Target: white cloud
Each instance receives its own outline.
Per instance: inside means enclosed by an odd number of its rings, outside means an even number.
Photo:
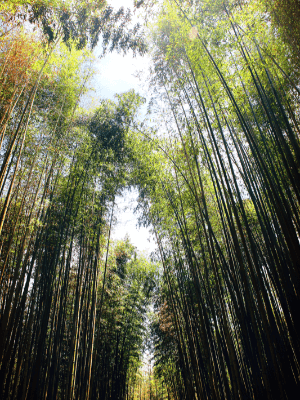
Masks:
[[[98,84],[101,90],[106,95],[103,97],[112,97],[113,94],[117,92],[122,92],[133,88],[138,91],[142,91],[141,84],[138,78],[134,76],[136,72],[142,70],[147,71],[149,64],[149,58],[146,56],[143,57],[139,56],[133,58],[131,53],[125,56],[117,53],[109,53],[104,59],[100,59],[97,63],[97,68],[99,72],[94,79]]]

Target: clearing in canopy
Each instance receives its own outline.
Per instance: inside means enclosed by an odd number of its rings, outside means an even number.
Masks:
[[[0,0],[0,400],[297,400],[300,388],[300,2],[296,0],[132,0],[128,7],[115,8],[113,0]],[[103,98],[95,91],[96,102],[85,108],[93,80],[95,62],[113,53],[148,58],[149,66],[142,77],[146,98],[135,89],[115,94],[114,100]],[[149,255],[136,247],[128,235],[118,241],[113,235],[117,220],[118,199],[132,190],[138,194],[136,209],[140,222],[155,237],[156,249]]]

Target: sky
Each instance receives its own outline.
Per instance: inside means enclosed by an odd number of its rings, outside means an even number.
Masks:
[[[124,56],[115,52],[108,54],[102,59],[97,59],[94,66],[96,73],[90,84],[94,90],[90,95],[93,99],[95,106],[100,99],[114,99],[114,94],[124,92],[133,88],[142,95],[146,97],[146,90],[145,86],[135,75],[137,71],[147,71],[149,64],[149,58],[146,56],[143,57],[139,56],[133,57],[131,52]],[[138,218],[138,214],[133,213],[137,205],[138,190],[125,190],[123,196],[119,196],[116,200],[117,208],[115,212],[115,216],[118,222],[113,228],[112,235],[113,240],[123,239],[127,233],[135,247],[136,246],[138,250],[150,255],[150,253],[156,249],[155,241],[148,228],[137,228]],[[108,4],[112,5],[116,10],[121,7],[133,9],[133,0],[108,0]],[[135,22],[139,19],[134,16]],[[95,54],[98,55],[97,48]]]
[[[96,74],[92,82],[93,86],[96,91],[97,98],[99,95],[103,98],[108,98],[113,99],[114,94],[123,92],[133,88],[138,91],[141,95],[146,95],[145,87],[139,80],[138,78],[134,76],[137,71],[147,70],[150,61],[148,56],[139,56],[133,57],[132,53],[129,51],[127,55],[125,56],[116,52],[106,54],[104,58],[97,60],[94,65],[96,70]],[[133,6],[134,0],[108,0],[107,2],[117,10],[121,7],[130,8],[133,12]],[[137,14],[133,14],[133,22],[135,23],[140,22],[142,25],[142,21]],[[99,55],[100,53],[100,49],[96,48],[94,54]]]

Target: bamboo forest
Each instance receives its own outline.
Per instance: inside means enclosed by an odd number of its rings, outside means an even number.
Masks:
[[[122,1],[108,0],[0,0],[0,400],[300,400],[300,195],[300,0],[126,0]],[[121,56],[119,65],[114,65],[116,78],[121,78],[126,60],[147,60],[147,68],[137,73],[142,89],[116,90],[112,99],[94,89],[96,64],[114,55]],[[136,222],[154,237],[155,249],[146,253],[133,243],[130,234],[116,239],[113,234],[118,218],[118,200],[133,191],[138,194],[135,208]],[[110,80],[104,84],[114,90]]]

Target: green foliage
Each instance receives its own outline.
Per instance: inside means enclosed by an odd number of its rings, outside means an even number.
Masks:
[[[156,136],[144,129],[134,143],[136,170],[134,181],[140,189],[140,206],[144,223],[152,225],[157,240],[164,269],[163,280],[157,302],[158,317],[153,327],[157,371],[177,398],[241,398],[250,397],[289,398],[299,385],[299,380],[292,374],[299,361],[298,347],[299,327],[296,321],[299,288],[293,285],[298,275],[295,254],[299,254],[299,164],[298,79],[293,65],[289,64],[290,50],[282,38],[274,34],[270,16],[259,2],[207,1],[181,2],[174,0],[162,2],[157,18],[152,25],[151,36],[153,66],[151,78],[153,93],[160,109]]]
[[[54,41],[61,37],[64,43],[68,45],[75,43],[78,49],[82,49],[88,45],[94,48],[102,35],[102,42],[103,52],[117,50],[125,53],[130,49],[135,53],[145,54],[146,46],[143,40],[142,32],[140,32],[140,26],[136,25],[132,28],[128,28],[131,18],[130,10],[125,11],[124,8],[116,11],[103,0],[95,0],[91,2],[80,1],[58,1],[54,2],[50,1],[38,0],[28,6],[24,17],[31,23],[41,25],[43,32],[49,43]]]
[[[95,369],[99,372],[98,379],[94,382],[93,395],[103,398],[124,398],[127,389],[126,387],[129,377],[133,378],[141,364],[145,338],[145,328],[146,314],[150,304],[155,284],[155,278],[158,266],[137,253],[127,236],[123,241],[116,242],[109,259],[107,280],[103,305],[103,311],[100,316],[98,328],[101,332],[101,339],[95,349],[97,356]]]

